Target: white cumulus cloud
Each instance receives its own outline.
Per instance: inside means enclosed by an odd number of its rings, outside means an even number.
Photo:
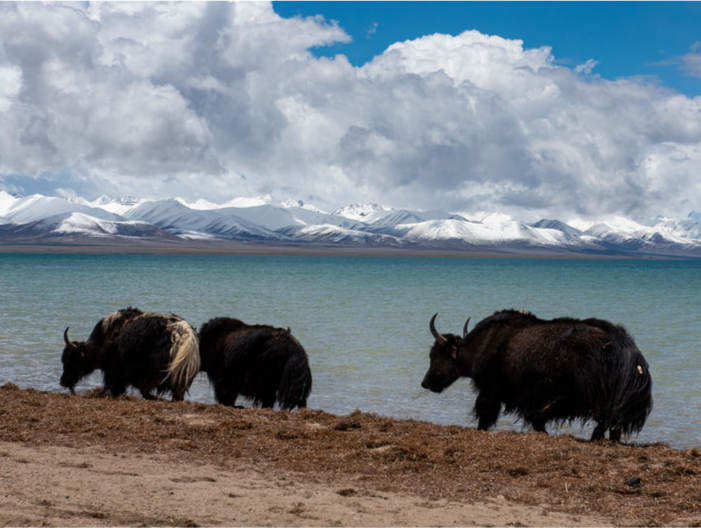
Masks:
[[[321,17],[280,18],[268,2],[186,2],[55,4],[2,2],[0,10],[0,186],[15,189],[28,179],[80,194],[137,194],[146,197],[180,196],[222,201],[240,196],[271,195],[278,199],[310,197],[332,208],[354,201],[377,201],[400,207],[503,212],[524,217],[592,217],[617,214],[643,218],[652,214],[680,215],[701,207],[701,100],[631,79],[607,80],[593,74],[596,58],[572,69],[558,65],[551,47],[525,49],[523,42],[469,30],[454,36],[437,34],[394,44],[363,67],[352,66],[344,55],[318,59],[312,48],[351,41],[340,26]],[[693,68],[693,49],[688,64]]]

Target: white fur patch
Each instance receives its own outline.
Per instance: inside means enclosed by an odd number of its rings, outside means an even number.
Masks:
[[[167,328],[171,335],[171,346],[170,353],[171,361],[167,373],[166,379],[170,379],[173,387],[179,387],[188,388],[200,370],[200,364],[199,343],[196,332],[190,324],[183,320],[179,320],[168,324]]]
[[[124,315],[120,311],[116,311],[104,317],[102,321],[102,330],[104,334],[108,333],[111,328],[114,324],[116,320],[120,319]]]

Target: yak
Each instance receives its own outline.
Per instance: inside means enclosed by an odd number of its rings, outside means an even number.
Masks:
[[[239,320],[226,317],[217,317],[203,324],[199,332],[201,360],[201,370],[206,372],[213,386],[216,400],[221,404],[234,406],[239,395],[264,408],[272,408],[276,402],[284,409],[305,408],[312,389],[312,376],[305,350],[289,330],[265,325],[248,325]]]
[[[480,321],[468,334],[469,318],[463,327],[463,337],[436,332],[434,314],[429,326],[435,341],[430,352],[430,365],[421,386],[434,392],[441,392],[460,377],[470,377],[477,395],[473,411],[480,430],[487,430],[496,423],[503,404],[505,412],[515,414],[536,431],[546,432],[546,424],[594,420],[596,425],[591,436],[592,441],[603,438],[608,429],[610,440],[620,442],[621,436],[640,432],[652,408],[652,382],[647,362],[626,330],[621,326],[595,318],[580,320],[566,317],[543,321],[527,311],[502,310]]]
[[[153,399],[152,390],[159,396],[170,391],[173,401],[181,401],[200,369],[199,346],[196,331],[189,323],[177,316],[142,312],[136,308],[129,307],[110,314],[99,321],[95,326],[86,342],[69,341],[67,327],[64,333],[65,348],[62,355],[63,371],[60,384],[75,393],[74,387],[84,377],[98,369],[103,370],[103,387],[116,397],[124,393],[129,385],[137,388],[145,399]]]

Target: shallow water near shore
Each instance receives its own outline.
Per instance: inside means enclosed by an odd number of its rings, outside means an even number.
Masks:
[[[85,340],[97,321],[109,312],[131,305],[147,311],[179,314],[197,327],[214,316],[233,316],[249,323],[261,323],[290,328],[308,352],[315,385],[308,407],[342,415],[358,409],[387,416],[474,427],[470,413],[474,399],[468,379],[461,379],[439,396],[422,390],[419,384],[428,366],[428,352],[433,340],[428,329],[429,318],[437,312],[438,331],[459,333],[468,316],[474,323],[503,307],[529,310],[543,319],[562,316],[603,318],[625,326],[635,339],[652,369],[655,408],[635,442],[664,442],[675,448],[701,446],[701,357],[698,346],[701,339],[701,261],[479,259],[376,257],[95,255],[44,255],[0,254],[0,384],[11,382],[23,387],[60,392],[62,332],[69,325],[72,340]],[[202,373],[193,385],[187,399],[214,404],[211,387]],[[588,437],[593,425],[574,426],[550,431]],[[101,374],[97,373],[79,383],[78,391],[101,385]],[[509,416],[501,418],[498,428],[520,430],[522,424]]]

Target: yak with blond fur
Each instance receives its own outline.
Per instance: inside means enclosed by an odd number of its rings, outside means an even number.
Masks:
[[[195,329],[179,316],[147,313],[131,307],[110,314],[97,323],[87,341],[81,342],[68,340],[68,327],[64,333],[65,348],[62,355],[63,371],[60,383],[74,394],[74,387],[83,378],[96,370],[102,370],[104,388],[116,397],[124,393],[128,386],[133,386],[147,399],[154,399],[153,390],[158,396],[170,391],[173,401],[181,401],[200,369],[199,343]]]

